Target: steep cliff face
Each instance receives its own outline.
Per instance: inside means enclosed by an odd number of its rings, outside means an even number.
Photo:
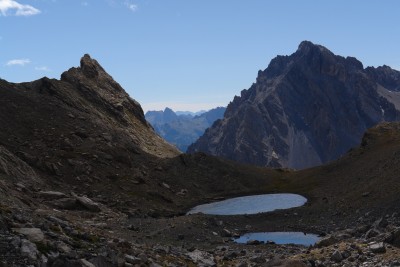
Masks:
[[[266,70],[259,72],[256,82],[247,90],[243,90],[240,97],[236,96],[228,106],[224,119],[215,124],[195,143],[189,147],[188,152],[200,151],[234,160],[263,166],[284,167],[299,169],[315,166],[338,158],[351,148],[359,144],[362,136],[366,129],[382,121],[395,121],[400,119],[399,105],[400,95],[396,92],[399,87],[399,72],[386,67],[364,69],[362,63],[352,57],[345,58],[334,54],[323,46],[304,41],[299,46],[297,51],[289,56],[279,56],[273,59]]]

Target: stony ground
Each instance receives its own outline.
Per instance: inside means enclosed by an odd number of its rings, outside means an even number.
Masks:
[[[138,217],[131,217],[85,197],[57,192],[42,192],[38,191],[36,200],[39,205],[34,209],[22,204],[18,210],[10,203],[1,205],[1,214],[0,253],[3,266],[231,266],[400,266],[400,216],[395,212],[391,214],[366,213],[356,214],[355,219],[347,218],[342,223],[311,225],[302,223],[308,208],[300,208],[250,216],[213,216],[198,214],[187,216],[180,216],[153,218],[148,216]],[[321,235],[321,240],[314,246],[278,245],[271,243],[250,242],[246,244],[237,244],[233,242],[233,237],[246,232],[274,231],[285,230],[313,232]],[[48,206],[48,200],[59,201],[67,198],[74,199],[77,210],[61,210]],[[27,190],[21,187],[21,191]]]
[[[238,166],[201,155],[184,155],[173,159],[145,165],[147,172],[137,184],[137,176],[131,181],[115,179],[108,185],[98,181],[103,189],[95,192],[78,186],[79,180],[73,185],[58,183],[57,190],[50,190],[50,186],[44,183],[32,168],[3,147],[0,151],[0,260],[3,266],[77,266],[81,267],[104,266],[400,266],[400,210],[397,199],[398,142],[390,139],[390,146],[382,151],[375,149],[370,136],[366,147],[352,151],[340,161],[321,167],[300,172],[284,170],[260,170],[245,166]],[[236,216],[184,215],[188,208],[197,204],[229,196],[232,192],[245,194],[260,192],[290,192],[304,194],[309,200],[304,207],[261,214]],[[321,242],[311,247],[251,242],[247,244],[235,244],[231,238],[244,233],[262,231],[301,231],[321,235]],[[385,128],[376,131],[380,134],[398,137]],[[388,139],[384,138],[374,146],[383,149]],[[191,185],[184,182],[191,173]],[[247,181],[241,177],[246,174],[251,178]],[[127,187],[134,195],[125,194]],[[219,180],[213,179],[224,175],[225,179]],[[265,180],[257,178],[266,175]],[[174,178],[179,173],[181,178]],[[147,189],[141,194],[140,189]],[[379,180],[374,177],[379,174]],[[85,191],[90,193],[87,197]]]

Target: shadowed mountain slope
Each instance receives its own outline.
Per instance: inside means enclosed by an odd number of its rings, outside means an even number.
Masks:
[[[0,163],[4,174],[15,183],[21,182],[33,192],[44,189],[83,194],[125,210],[132,210],[132,214],[146,214],[151,210],[157,210],[169,214],[177,211],[182,204],[202,199],[207,195],[211,196],[217,193],[217,189],[231,191],[232,194],[257,188],[255,181],[263,183],[263,170],[258,170],[248,176],[245,170],[223,160],[205,157],[207,164],[202,164],[204,155],[184,156],[173,146],[157,135],[145,119],[142,109],[104,69],[88,55],[81,58],[80,67],[70,69],[61,75],[61,80],[44,78],[31,82],[16,84],[0,79],[0,124],[2,128],[0,132]],[[246,177],[253,182],[241,178],[239,183],[229,183],[230,178]],[[218,187],[204,181],[218,181],[219,178],[225,180]],[[175,195],[183,189],[187,194],[184,198]],[[167,175],[168,169],[172,166],[179,169]],[[209,170],[210,166],[214,166],[216,170]],[[184,166],[191,165],[190,171]],[[198,186],[190,189],[194,183]]]

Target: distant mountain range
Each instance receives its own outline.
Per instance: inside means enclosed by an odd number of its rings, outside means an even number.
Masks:
[[[177,116],[178,115],[185,115],[192,116],[192,117],[200,115],[208,111],[206,110],[202,110],[197,112],[185,111],[177,111],[175,112]]]
[[[247,90],[243,90],[240,97],[236,96],[228,106],[223,119],[217,122],[205,132],[203,136],[188,148],[188,152],[202,151],[209,154],[234,160],[263,166],[284,167],[299,169],[315,166],[338,158],[351,148],[358,145],[364,132],[381,121],[398,121],[400,117],[400,72],[385,66],[376,68],[372,67],[364,68],[361,62],[353,57],[343,57],[334,54],[325,47],[304,40],[299,46],[297,51],[289,56],[278,56],[271,61],[267,69],[259,72],[256,82]]]
[[[148,111],[145,115],[146,120],[153,126],[156,132],[166,140],[177,147],[181,152],[186,152],[188,146],[197,140],[204,132],[208,128],[217,120],[222,118],[226,108],[222,107],[218,107],[207,111],[202,111],[194,113],[188,112],[183,112],[179,111],[175,112],[171,109],[166,107],[164,111]]]

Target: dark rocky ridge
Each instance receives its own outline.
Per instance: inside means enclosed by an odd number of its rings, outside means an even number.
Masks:
[[[1,142],[7,143],[12,135],[22,143],[28,143],[33,136],[38,135],[36,131],[46,129],[46,135],[54,131],[65,133],[64,139],[69,139],[70,146],[76,139],[96,141],[93,138],[99,138],[102,134],[107,135],[103,140],[110,142],[115,138],[126,138],[127,147],[136,150],[142,150],[147,153],[165,157],[176,156],[179,152],[154,133],[153,129],[146,121],[141,107],[136,101],[129,97],[119,84],[112,79],[97,62],[86,54],[81,60],[80,67],[71,69],[61,75],[61,80],[44,78],[30,83],[13,84],[0,80],[1,97],[1,121],[4,129],[1,133]],[[95,130],[100,124],[111,132],[99,133]],[[51,125],[56,129],[47,129]],[[123,132],[123,137],[116,136]],[[73,135],[74,139],[67,136]]]
[[[188,152],[200,151],[233,160],[262,166],[285,167],[299,169],[315,166],[336,159],[359,143],[365,130],[382,121],[396,121],[400,119],[400,96],[397,92],[400,85],[400,73],[386,66],[375,68],[371,67],[364,69],[362,63],[352,57],[345,58],[334,54],[323,46],[304,41],[299,46],[297,51],[289,56],[278,56],[271,61],[267,69],[258,73],[257,81],[247,90],[243,90],[240,97],[236,96],[228,106],[224,118],[206,131],[204,135],[189,148]]]
[[[140,181],[144,182],[148,169],[164,158],[176,157],[181,153],[157,135],[145,119],[140,105],[128,95],[96,61],[85,55],[81,60],[80,67],[71,69],[61,75],[61,80],[43,78],[34,82],[15,84],[0,80],[0,123],[2,127],[0,134],[0,146],[4,152],[3,161],[3,172],[17,183],[23,181],[25,186],[68,192],[72,190],[76,193],[91,196],[105,194],[111,197],[115,205],[123,198],[121,194],[114,194],[120,180],[128,179],[123,185],[129,187]],[[158,181],[149,181],[151,187]],[[10,160],[15,164],[10,166]],[[30,166],[31,170],[23,166]]]

